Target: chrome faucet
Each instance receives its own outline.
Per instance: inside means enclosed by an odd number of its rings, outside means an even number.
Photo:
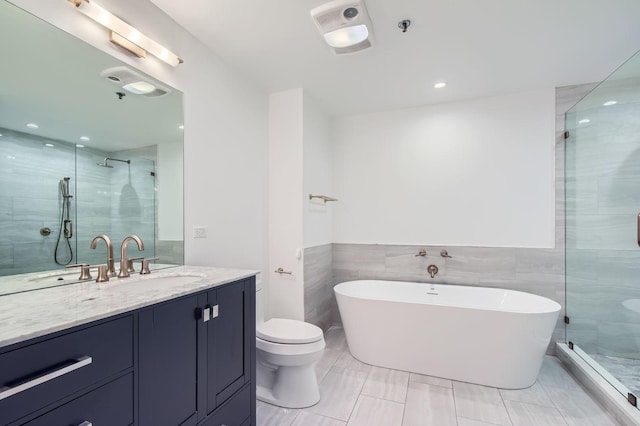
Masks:
[[[138,247],[139,252],[144,250],[144,244],[142,240],[136,235],[130,235],[125,237],[122,243],[121,247],[121,251],[120,270],[117,278],[125,278],[130,276],[128,267],[127,250],[127,245],[129,241],[135,241]]]
[[[90,249],[96,249],[98,240],[102,240],[106,242],[107,248],[107,263],[106,261],[107,269],[107,275],[110,277],[115,277],[116,275],[114,265],[113,252],[113,248],[111,239],[105,234],[102,234],[95,237],[92,241],[90,245]]]

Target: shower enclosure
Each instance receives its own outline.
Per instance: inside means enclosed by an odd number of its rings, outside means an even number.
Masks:
[[[566,342],[632,404],[640,392],[640,55],[636,54],[572,108],[565,116],[566,139],[565,151],[566,263]]]
[[[90,243],[96,235],[107,234],[118,247],[126,235],[137,234],[146,243],[144,252],[131,249],[130,257],[144,256],[148,258],[157,256],[157,216],[155,147],[141,148],[131,151],[110,152],[77,146],[67,142],[49,139],[8,129],[0,128],[1,139],[0,150],[0,224],[0,276],[60,269],[69,264],[86,263],[94,265],[106,262],[105,248],[101,246],[95,250],[90,250]],[[164,255],[162,261],[168,262]]]

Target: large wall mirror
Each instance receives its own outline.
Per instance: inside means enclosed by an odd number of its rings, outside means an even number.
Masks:
[[[181,93],[5,1],[0,1],[0,28],[2,65],[0,69],[0,272],[0,294],[73,282],[77,282],[77,270],[61,277],[59,271],[71,264],[105,264],[107,255],[106,244],[101,240],[94,250],[89,247],[95,235],[106,234],[113,240],[115,260],[119,261],[119,248],[124,237],[131,234],[140,236],[146,247],[141,253],[133,243],[129,248],[129,257],[158,257],[155,268],[183,263],[183,118]],[[46,271],[57,271],[55,281],[49,280]],[[10,284],[19,282],[27,283],[20,288]]]

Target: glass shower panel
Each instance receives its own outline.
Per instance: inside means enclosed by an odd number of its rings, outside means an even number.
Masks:
[[[638,236],[640,205],[640,56],[636,55],[593,90],[566,114],[565,127],[570,134],[565,144],[566,262],[566,310],[570,321],[567,327],[567,339],[581,355],[625,396],[629,391],[640,396],[640,250]]]
[[[134,242],[128,243],[128,258],[143,257],[149,258],[155,255],[156,214],[155,161],[121,153],[114,155],[99,151],[83,150],[77,152],[77,166],[78,176],[77,191],[78,243],[81,262],[94,265],[106,263],[106,244],[101,241],[95,250],[90,250],[90,244],[95,235],[106,234],[112,239],[115,263],[119,262],[120,256],[119,249],[124,238],[129,235],[136,234],[144,241],[145,250],[139,252]]]

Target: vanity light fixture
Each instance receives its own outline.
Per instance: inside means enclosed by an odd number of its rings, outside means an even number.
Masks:
[[[46,143],[45,146],[48,147],[54,147],[54,145],[50,143]]]
[[[177,127],[181,130],[184,130],[184,125],[180,125]]]
[[[586,119],[582,119],[577,122],[580,124],[586,124],[590,123],[590,121],[592,120],[584,118]]]
[[[76,144],[76,146],[75,144],[76,148],[83,148],[86,146],[81,144]]]
[[[325,41],[333,50],[337,54],[343,54],[354,53],[372,47],[372,25],[364,4],[363,0],[334,0],[317,7],[311,10],[311,16],[319,31],[322,35]]]
[[[79,11],[97,22],[111,31],[110,41],[129,51],[139,57],[145,57],[147,52],[150,53],[166,63],[175,67],[184,62],[182,59],[155,41],[145,35],[91,0],[67,0],[71,3],[74,4]]]
[[[40,126],[35,123],[28,123],[27,122],[26,127],[33,129],[38,129],[39,127]]]
[[[82,141],[90,141],[90,137],[86,136],[80,136],[80,138],[78,138]],[[77,144],[76,146],[78,146]]]

